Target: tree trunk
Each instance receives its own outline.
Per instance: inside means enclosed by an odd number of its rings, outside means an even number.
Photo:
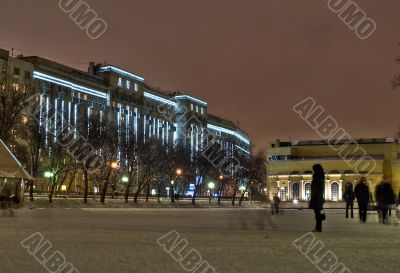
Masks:
[[[84,174],[84,203],[87,204],[88,192],[88,172],[85,168],[83,172]]]
[[[101,194],[100,202],[103,204],[105,203],[105,199],[107,192],[108,184],[109,182],[107,178],[104,182],[104,183]]]
[[[195,205],[196,201],[196,188],[193,193],[192,200],[192,205]]]
[[[158,189],[157,196],[157,202],[160,203],[160,199],[161,191],[162,190]]]
[[[221,197],[224,190],[224,185],[223,185],[219,188],[218,195],[218,203],[217,201],[218,205],[221,205]]]
[[[51,203],[54,201],[52,200],[55,188],[55,184],[53,180],[51,180],[51,187],[49,195],[49,203]]]
[[[242,193],[239,200],[239,205],[240,207],[244,198],[244,193]]]
[[[69,197],[72,185],[73,181],[74,182],[76,175],[77,172],[76,169],[75,169],[72,177],[69,182],[67,189],[67,194]]]
[[[125,193],[125,203],[128,203],[129,196],[129,192],[131,185],[130,181],[127,185]]]
[[[236,195],[237,191],[236,186],[233,193],[232,202],[232,206],[235,206]]]
[[[239,200],[239,205],[240,207],[244,198],[245,192],[247,192],[249,188],[249,186],[247,185],[245,190],[244,191],[241,195],[241,196]]]
[[[134,194],[134,203],[137,203],[139,195],[141,191],[141,187],[138,187],[138,188]]]
[[[29,183],[29,193],[30,201],[34,201],[33,192],[34,188],[33,190],[34,183],[35,182],[31,181]]]
[[[150,192],[150,184],[147,185],[146,194],[146,203],[148,203]]]

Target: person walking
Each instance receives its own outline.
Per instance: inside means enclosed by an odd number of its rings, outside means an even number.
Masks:
[[[367,184],[366,180],[363,176],[356,186],[354,192],[357,200],[359,211],[359,217],[361,222],[365,223],[367,218],[367,209],[370,195],[369,188]]]
[[[382,224],[384,224],[388,223],[388,219],[387,218],[388,214],[389,206],[395,204],[395,195],[391,185],[389,182],[381,182],[381,183],[377,185],[375,195],[376,193],[376,200],[377,200],[380,219]]]
[[[355,195],[353,191],[352,187],[347,187],[343,195],[343,198],[346,203],[346,218],[350,217],[349,216],[349,211],[350,209],[351,218],[354,218],[353,208],[354,206]]]
[[[322,214],[324,201],[325,181],[325,173],[323,168],[320,164],[316,164],[312,166],[314,172],[311,187],[311,196],[309,206],[309,208],[314,210],[316,223],[315,228],[312,232],[322,232],[322,226],[323,216]]]
[[[277,216],[279,213],[279,211],[280,199],[276,194],[273,198],[273,202],[272,215],[276,214]]]

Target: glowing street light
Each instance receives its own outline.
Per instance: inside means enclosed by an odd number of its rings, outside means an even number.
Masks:
[[[113,169],[117,169],[118,167],[118,162],[115,161],[111,163],[111,168]]]
[[[175,202],[174,189],[174,180],[171,180],[171,185],[170,189],[171,189],[170,191],[171,203],[174,203]]]
[[[211,199],[213,190],[215,188],[215,184],[214,182],[210,182],[208,183],[209,193],[209,203],[211,203]]]
[[[128,183],[129,181],[129,180],[128,176],[123,176],[121,180],[123,183]]]
[[[45,179],[46,178],[50,178],[49,179],[54,177],[54,173],[50,171],[46,171],[44,174]]]
[[[182,169],[178,168],[176,171],[177,176],[178,175],[182,175]]]

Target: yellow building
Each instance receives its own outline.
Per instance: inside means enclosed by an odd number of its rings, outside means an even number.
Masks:
[[[374,194],[376,185],[382,180],[390,181],[396,194],[400,191],[400,145],[398,139],[388,138],[373,139],[333,140],[316,140],[282,142],[278,140],[270,144],[267,155],[267,184],[268,196],[272,200],[273,196],[278,195],[282,201],[295,200],[305,201],[310,198],[312,174],[312,166],[319,163],[324,167],[326,174],[325,197],[326,201],[341,201],[346,187],[354,187],[362,176],[366,177],[370,190]]]

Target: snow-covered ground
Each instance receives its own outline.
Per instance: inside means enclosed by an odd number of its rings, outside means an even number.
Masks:
[[[283,273],[302,272],[307,273],[320,272],[317,267],[292,245],[295,240],[312,230],[314,225],[312,211],[289,210],[278,216],[272,216],[266,210],[260,209],[93,209],[25,209],[17,211],[15,218],[0,217],[0,273],[24,273],[49,272],[19,242],[38,232],[51,243],[51,249],[42,256],[48,258],[58,250],[79,272],[98,273],[170,273],[191,272],[202,273],[202,271],[185,271],[182,266],[190,269],[188,258],[182,262],[176,261],[160,245],[165,245],[167,249],[171,246],[168,238],[175,238],[178,233],[181,239],[186,239],[188,244],[181,254],[193,249],[197,250],[199,255],[220,273],[239,273],[275,272]],[[322,254],[330,250],[352,273],[383,273],[400,272],[400,232],[396,217],[393,217],[391,225],[383,225],[378,223],[376,214],[369,214],[368,224],[360,224],[357,219],[344,219],[344,211],[332,210],[327,212],[327,220],[324,224],[324,232],[316,234],[316,240],[323,244]],[[177,231],[158,243],[159,238],[173,230]],[[25,246],[39,242],[32,239],[24,243]],[[172,254],[178,257],[179,245]],[[40,250],[35,256],[41,256]],[[214,272],[210,270],[204,273]]]

